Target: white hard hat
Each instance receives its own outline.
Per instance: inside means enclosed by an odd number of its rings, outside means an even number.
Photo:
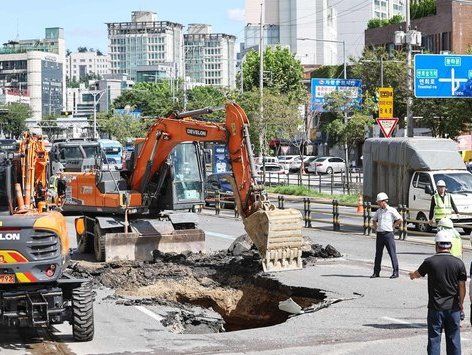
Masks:
[[[452,233],[449,233],[451,232],[445,230],[441,230],[436,234],[435,241],[437,243],[452,243]]]
[[[444,180],[440,180],[436,183],[437,187],[446,187],[446,184]]]
[[[377,202],[382,201],[388,200],[388,195],[386,193],[382,192],[380,193],[378,193],[377,196],[376,200]]]
[[[447,217],[443,217],[438,223],[438,227],[449,228],[454,228],[454,227],[453,223],[451,219]]]

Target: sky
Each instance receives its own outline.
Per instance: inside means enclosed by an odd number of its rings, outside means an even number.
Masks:
[[[80,46],[99,49],[103,52],[108,52],[107,32],[105,22],[125,22],[131,20],[131,12],[135,10],[144,10],[156,12],[159,20],[175,22],[185,25],[192,23],[199,23],[212,24],[214,33],[225,33],[238,36],[238,43],[243,38],[244,16],[244,0],[109,0],[23,0],[18,2],[14,1],[2,1],[0,12],[2,23],[0,34],[0,44],[17,38],[17,32],[19,39],[29,39],[44,38],[44,28],[49,27],[64,27],[67,48],[74,52]]]

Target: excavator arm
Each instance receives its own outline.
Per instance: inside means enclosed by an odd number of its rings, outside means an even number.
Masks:
[[[243,109],[235,103],[228,103],[225,108],[226,118],[224,123],[215,123],[202,121],[192,118],[202,113],[210,113],[208,109],[174,115],[168,118],[162,118],[157,120],[150,129],[138,154],[130,180],[130,184],[132,189],[143,193],[149,181],[159,170],[175,146],[183,142],[220,142],[227,144],[233,175],[233,187],[235,199],[247,233],[257,247],[263,259],[263,267],[265,271],[296,269],[301,268],[301,215],[299,211],[292,209],[280,210],[265,200],[262,187],[258,185],[254,171],[253,155],[249,137],[249,121]]]
[[[46,173],[48,161],[48,155],[42,137],[28,132],[24,132],[21,139],[19,149],[19,153],[21,161],[21,183],[15,185],[17,203],[19,212],[31,211],[37,209],[41,211],[45,205],[41,202],[45,200],[45,193],[47,186],[47,182]]]

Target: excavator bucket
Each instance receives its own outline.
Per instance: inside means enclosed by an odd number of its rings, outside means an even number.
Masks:
[[[110,262],[119,260],[142,261],[152,261],[154,249],[164,253],[180,253],[188,251],[195,253],[204,251],[205,238],[204,233],[201,229],[194,229],[192,230],[178,230],[171,234],[163,235],[141,235],[135,232],[127,233],[110,233],[105,235],[105,261]]]
[[[262,258],[263,269],[265,272],[293,270],[302,268],[301,252],[302,240],[302,217],[300,211],[293,209],[278,209],[271,204],[268,209],[262,209],[255,212],[243,220],[246,232],[251,239],[255,244]]]
[[[97,259],[108,262],[120,260],[141,261],[152,261],[154,257],[152,253],[156,250],[165,253],[181,253],[187,251],[196,253],[204,251],[205,243],[205,236],[204,231],[198,228],[176,229],[170,221],[162,221],[151,219],[140,219],[130,223],[129,228],[129,232],[107,232],[104,229],[96,227],[95,234],[99,234],[100,245],[96,246],[101,250],[98,254],[96,253]],[[105,226],[104,219],[113,217],[102,217],[102,226]]]

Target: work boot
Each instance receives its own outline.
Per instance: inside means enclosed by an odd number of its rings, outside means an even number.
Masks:
[[[390,279],[398,278],[399,276],[399,274],[394,272],[390,277]]]
[[[373,273],[371,277],[369,278],[379,278],[380,277],[378,273]]]

